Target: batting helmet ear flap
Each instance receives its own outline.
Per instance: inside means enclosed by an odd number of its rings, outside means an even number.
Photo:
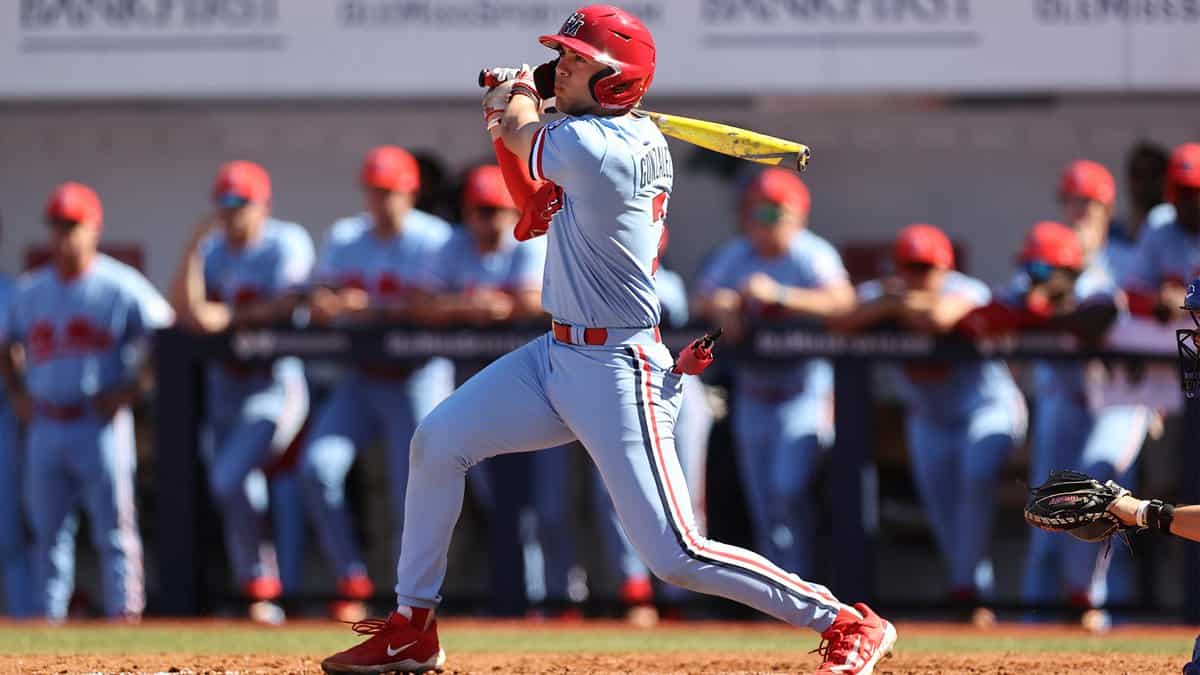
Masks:
[[[597,95],[597,87],[601,80],[615,74],[616,70],[610,66],[602,69],[592,76],[589,81],[589,91],[594,101],[600,103],[599,97]]]

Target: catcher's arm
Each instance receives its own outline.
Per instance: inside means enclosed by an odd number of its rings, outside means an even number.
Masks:
[[[1119,498],[1110,506],[1109,511],[1125,525],[1131,527],[1139,526],[1148,527],[1193,541],[1200,541],[1200,505],[1193,505],[1173,507],[1156,500],[1151,501],[1138,499],[1129,494]],[[1163,511],[1170,509],[1170,516],[1164,524]],[[1143,513],[1141,522],[1139,522],[1139,513]]]

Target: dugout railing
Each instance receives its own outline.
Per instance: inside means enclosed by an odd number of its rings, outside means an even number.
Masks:
[[[355,363],[414,361],[434,355],[476,362],[493,360],[545,332],[545,323],[520,327],[484,328],[436,328],[398,325],[351,328],[249,328],[218,335],[198,335],[175,327],[157,333],[154,354],[158,385],[153,407],[156,456],[154,478],[156,549],[159,574],[158,612],[186,616],[200,614],[206,592],[199,538],[191,534],[200,531],[205,487],[199,449],[205,363],[216,359],[266,363],[285,354],[315,360]],[[829,586],[840,598],[873,601],[874,553],[878,519],[878,487],[873,463],[875,398],[871,371],[881,363],[993,359],[1020,360],[1084,360],[1093,358],[1174,363],[1174,357],[1160,352],[1084,350],[1071,335],[1029,334],[978,342],[900,333],[876,333],[853,336],[834,335],[802,325],[753,327],[739,344],[719,344],[719,358],[785,361],[822,356],[833,361],[835,376],[836,460],[828,473],[832,540]],[[1185,550],[1184,618],[1200,621],[1200,547],[1188,545]],[[1184,452],[1180,454],[1180,502],[1200,503],[1200,452]],[[705,330],[704,326],[662,331],[663,341],[676,352]],[[1200,414],[1189,400],[1181,439],[1200,438]]]

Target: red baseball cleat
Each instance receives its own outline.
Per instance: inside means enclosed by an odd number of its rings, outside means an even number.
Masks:
[[[431,609],[413,608],[411,620],[395,612],[390,613],[388,620],[370,619],[353,623],[353,630],[357,633],[371,636],[365,642],[327,658],[320,664],[326,674],[364,673],[421,673],[430,671],[441,672],[445,662],[445,654],[439,645],[436,622]]]
[[[363,574],[356,574],[340,578],[337,583],[337,592],[340,597],[347,600],[366,600],[372,597],[374,590],[373,584],[369,578]]]
[[[839,674],[868,675],[874,672],[874,668],[880,659],[890,654],[897,638],[896,630],[892,624],[878,615],[863,603],[858,603],[853,606],[862,615],[861,619],[843,608],[829,629],[822,633],[822,645],[816,650],[825,659],[814,675],[834,675]]]

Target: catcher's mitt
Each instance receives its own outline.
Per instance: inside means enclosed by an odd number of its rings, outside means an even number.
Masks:
[[[1052,531],[1062,531],[1084,541],[1097,542],[1106,540],[1122,528],[1120,521],[1107,510],[1116,499],[1130,492],[1111,480],[1102,483],[1085,474],[1074,471],[1059,471],[1051,474],[1045,483],[1033,488],[1024,511],[1025,519],[1030,525]]]

